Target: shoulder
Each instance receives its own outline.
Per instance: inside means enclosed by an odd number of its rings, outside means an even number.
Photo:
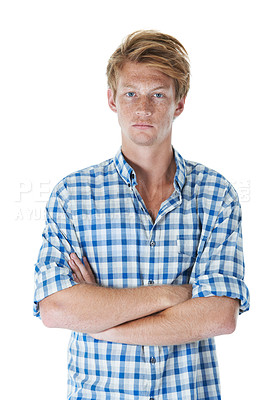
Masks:
[[[213,169],[206,166],[200,163],[191,161],[185,161],[186,165],[186,179],[184,188],[185,196],[187,203],[193,204],[201,224],[203,230],[206,236],[212,231],[217,224],[226,219],[231,225],[236,224],[241,217],[241,208],[238,195],[232,184],[221,174]]]
[[[226,203],[230,203],[234,201],[238,201],[238,195],[236,191],[231,182],[226,179],[222,174],[198,162],[190,161],[185,159],[186,171],[186,182],[187,188],[191,191],[197,196],[206,200],[220,202],[223,204]]]
[[[51,193],[51,197],[58,197],[67,201],[73,197],[75,197],[82,193],[89,193],[93,187],[103,185],[105,180],[113,173],[114,167],[113,159],[108,159],[98,164],[92,165],[83,169],[81,169],[67,175],[55,185]]]

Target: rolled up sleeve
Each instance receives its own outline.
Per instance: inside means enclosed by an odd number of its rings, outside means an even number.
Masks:
[[[245,267],[244,263],[242,233],[242,226],[241,207],[236,193],[234,189],[230,188],[215,219],[211,229],[207,225],[207,236],[205,233],[201,243],[200,248],[192,272],[190,282],[193,286],[192,297],[224,296],[240,300],[240,306],[239,313],[241,314],[249,309],[249,291],[244,281]]]
[[[33,314],[40,318],[39,307],[39,302],[46,297],[61,290],[74,286],[76,283],[74,282],[71,269],[68,264],[69,256],[71,252],[75,252],[80,257],[82,257],[80,244],[75,230],[71,213],[70,200],[67,194],[67,188],[62,184],[54,188],[46,207],[46,222],[42,237],[42,245],[40,249],[37,262],[35,266],[34,280],[35,284]]]

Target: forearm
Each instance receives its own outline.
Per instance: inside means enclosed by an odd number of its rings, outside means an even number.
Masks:
[[[138,345],[176,345],[188,343],[220,335],[234,332],[238,311],[238,300],[221,297],[210,297],[204,298],[191,299],[178,305],[176,305],[157,314],[133,321],[129,322],[93,336],[99,340],[103,340]]]
[[[145,286],[134,288],[119,289],[109,288],[83,283],[68,289],[65,289],[50,296],[40,302],[40,310],[42,319],[46,326],[69,329],[85,333],[97,333],[125,323],[131,321],[154,314],[187,300],[191,295],[191,285],[176,286],[172,285],[150,286]]]

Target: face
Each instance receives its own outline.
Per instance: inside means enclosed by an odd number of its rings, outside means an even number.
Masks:
[[[171,143],[172,125],[175,117],[181,114],[184,108],[185,98],[176,103],[175,94],[175,84],[173,79],[154,68],[140,63],[126,62],[118,77],[116,98],[115,99],[112,90],[108,89],[108,100],[110,108],[117,113],[122,135],[122,142],[129,145],[133,143],[137,145],[145,146],[160,145],[165,142]]]

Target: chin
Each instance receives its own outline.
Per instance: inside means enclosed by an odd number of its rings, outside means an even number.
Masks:
[[[149,135],[145,132],[141,132],[137,134],[130,134],[129,137],[132,142],[138,145],[145,146],[149,146],[154,144],[157,140],[156,136],[152,135]]]
[[[133,143],[139,146],[151,146],[155,144],[157,142],[154,140],[151,139],[147,140],[132,140]]]

